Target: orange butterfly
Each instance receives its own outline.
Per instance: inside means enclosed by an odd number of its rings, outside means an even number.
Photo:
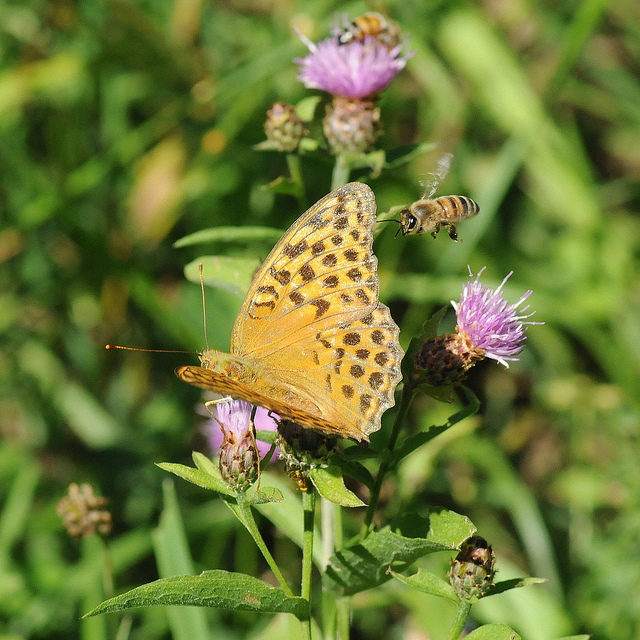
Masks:
[[[386,306],[378,301],[377,260],[372,251],[376,207],[373,191],[366,185],[358,182],[345,185],[324,197],[301,216],[285,233],[256,273],[233,328],[230,353],[206,349],[200,356],[202,366],[183,366],[176,369],[176,375],[190,384],[248,401],[277,413],[280,417],[329,435],[368,441],[370,434],[380,429],[382,412],[394,405],[394,390],[401,377],[400,364],[403,353],[398,341],[399,330]]]

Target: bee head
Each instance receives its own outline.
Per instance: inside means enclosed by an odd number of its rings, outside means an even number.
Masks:
[[[414,232],[419,223],[418,218],[408,209],[404,209],[399,213],[400,219],[400,230],[404,236],[413,232]]]

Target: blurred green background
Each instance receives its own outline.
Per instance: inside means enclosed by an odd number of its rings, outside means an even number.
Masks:
[[[306,52],[291,30],[295,26],[315,40],[326,37],[336,11],[355,17],[368,9],[364,4],[293,0],[139,0],[4,0],[0,13],[0,638],[114,638],[114,620],[79,621],[79,617],[102,599],[102,547],[97,540],[70,541],[54,509],[70,482],[89,482],[110,501],[115,526],[108,545],[117,592],[158,577],[155,555],[176,502],[156,461],[188,462],[192,448],[206,449],[196,408],[201,394],[173,377],[175,365],[198,362],[195,356],[104,351],[106,342],[148,348],[198,350],[204,345],[199,287],[184,280],[183,266],[201,254],[266,257],[270,242],[171,246],[181,237],[207,227],[231,225],[289,226],[303,211],[302,203],[263,188],[288,169],[283,155],[251,149],[263,139],[264,114],[276,99],[295,103],[313,93],[297,82],[293,58]],[[504,622],[534,640],[583,632],[605,640],[640,638],[640,454],[639,435],[640,321],[640,4],[635,0],[484,0],[472,1],[387,2],[390,13],[409,34],[415,55],[380,100],[384,132],[379,148],[437,141],[438,150],[371,181],[381,211],[419,199],[423,181],[443,151],[454,152],[453,170],[438,193],[460,193],[477,199],[482,214],[460,226],[461,245],[441,236],[394,238],[395,226],[387,225],[376,241],[383,301],[391,306],[405,347],[431,313],[458,296],[468,268],[487,268],[482,280],[495,286],[513,269],[505,294],[512,303],[531,287],[530,306],[545,326],[532,327],[522,359],[507,371],[491,361],[476,367],[468,382],[482,400],[481,416],[465,421],[406,460],[389,486],[386,517],[436,504],[467,514],[495,547],[500,579],[526,574],[549,578],[549,583],[485,600],[472,611],[477,622]],[[226,568],[257,574],[264,569],[246,535],[238,531],[221,502],[184,483],[176,486],[195,569]],[[444,638],[454,607],[393,586],[354,598],[354,638]],[[208,325],[210,347],[226,349],[241,297],[208,288]],[[216,638],[254,637],[268,618],[201,611]],[[157,607],[132,616],[130,638],[177,638],[171,613]],[[310,204],[330,190],[332,158],[318,154],[301,158]],[[456,409],[425,398],[417,400],[408,433],[442,422]],[[274,533],[272,541],[285,564],[293,549]]]

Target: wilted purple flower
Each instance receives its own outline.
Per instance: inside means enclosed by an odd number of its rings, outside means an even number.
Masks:
[[[246,432],[250,422],[253,405],[243,400],[232,400],[228,402],[221,402],[215,405],[212,410],[221,424],[228,430],[233,432],[240,437]],[[271,431],[276,431],[278,416],[261,407],[257,407],[254,422],[256,430]],[[224,435],[219,423],[212,418],[204,425],[204,431],[210,447],[213,452],[217,452],[223,440]],[[256,441],[260,457],[264,457],[270,448],[269,444],[262,441]],[[277,449],[273,457],[278,455]]]
[[[532,294],[531,290],[525,292],[516,304],[508,305],[502,295],[502,289],[513,272],[509,273],[495,291],[480,283],[479,279],[485,268],[479,271],[474,281],[470,280],[464,285],[462,295],[458,303],[451,301],[457,316],[456,333],[467,336],[474,348],[484,350],[484,356],[498,361],[508,368],[508,361],[519,360],[515,356],[522,350],[526,336],[526,325],[544,324],[541,322],[524,321],[535,313],[522,314],[528,310],[528,305],[518,311],[518,307]]]
[[[337,38],[332,37],[315,44],[298,32],[301,40],[306,44],[310,51],[309,55],[294,60],[300,67],[299,80],[308,88],[320,89],[332,95],[354,99],[366,98],[381,91],[388,85],[398,72],[404,68],[411,54],[401,55],[402,44],[389,50],[387,46],[368,36],[363,41],[355,40],[342,45]]]

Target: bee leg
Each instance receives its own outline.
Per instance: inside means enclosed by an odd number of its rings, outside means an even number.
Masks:
[[[457,229],[455,225],[450,223],[449,228],[449,235],[451,239],[457,242],[462,242],[462,240],[458,238],[457,233]]]
[[[436,237],[440,230],[441,226],[442,225],[438,222],[437,221],[434,225],[434,228],[431,234],[433,238],[437,238]]]

